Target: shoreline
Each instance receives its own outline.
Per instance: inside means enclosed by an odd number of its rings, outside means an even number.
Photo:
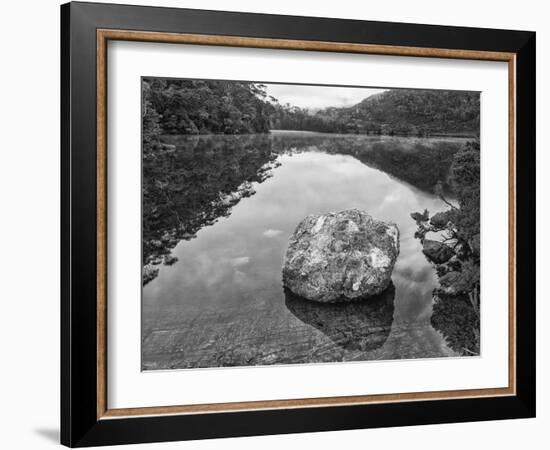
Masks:
[[[266,135],[264,136],[290,134],[299,135],[312,135],[338,137],[353,137],[351,136],[374,138],[383,138],[387,139],[398,138],[423,139],[453,139],[468,140],[477,139],[477,135],[467,135],[445,134],[440,133],[424,136],[403,135],[397,134],[392,135],[386,134],[343,133],[331,133],[307,130],[294,130],[272,129],[265,133],[256,133],[228,134],[218,133],[196,134],[160,134],[160,140],[161,140],[185,137],[189,138],[210,137],[226,137],[245,136]]]

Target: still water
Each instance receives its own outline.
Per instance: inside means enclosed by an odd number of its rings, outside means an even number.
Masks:
[[[431,327],[432,291],[437,285],[435,270],[421,252],[421,244],[414,237],[416,226],[409,213],[428,209],[431,214],[448,208],[433,192],[433,187],[439,180],[446,188],[450,162],[461,141],[456,139],[374,137],[293,132],[273,132],[269,135],[241,136],[166,137],[168,147],[152,161],[144,161],[144,261],[156,260],[159,275],[144,286],[142,300],[142,365],[144,370],[230,366],[443,357],[454,355],[441,332]],[[392,277],[393,285],[378,298],[348,305],[320,305],[295,298],[284,291],[281,280],[281,268],[290,235],[305,215],[358,207],[379,219],[395,222],[400,230],[400,252]],[[172,265],[159,264],[158,254],[168,254],[179,259]]]

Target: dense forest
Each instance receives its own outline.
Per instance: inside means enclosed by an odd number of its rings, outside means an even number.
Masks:
[[[144,139],[149,139],[159,134],[176,134],[183,135],[206,134],[234,134],[267,133],[270,128],[270,117],[274,111],[272,104],[266,99],[265,86],[260,84],[240,82],[145,78],[142,82],[142,109],[144,129]]]
[[[224,81],[144,78],[142,84],[143,139],[146,146],[158,141],[161,135],[233,134],[268,133],[270,129],[302,130],[332,133],[420,136],[447,135],[479,136],[479,93],[458,91],[390,90],[369,97],[351,107],[332,107],[314,111],[286,104],[282,105],[273,97],[267,95],[265,85],[256,83]]]

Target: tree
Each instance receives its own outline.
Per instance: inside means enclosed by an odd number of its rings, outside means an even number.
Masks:
[[[147,82],[143,82],[142,105],[142,124],[143,122],[142,139],[145,153],[150,152],[155,144],[159,144],[159,136],[161,131],[160,126],[160,116],[152,104],[150,99],[151,93],[151,85]]]

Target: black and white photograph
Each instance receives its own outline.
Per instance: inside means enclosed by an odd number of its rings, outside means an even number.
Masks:
[[[156,370],[480,356],[480,92],[287,84],[262,82],[142,77],[142,370]]]

